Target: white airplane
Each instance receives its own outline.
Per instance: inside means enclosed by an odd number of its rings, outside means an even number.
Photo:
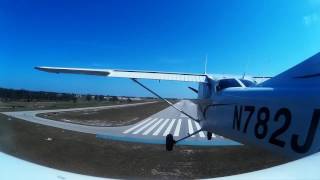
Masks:
[[[201,129],[181,139],[175,140],[170,133],[166,138],[166,150],[171,151],[174,145],[187,138],[201,131],[208,131],[207,136],[210,141],[212,132],[239,142],[246,144],[252,144],[294,157],[303,157],[320,151],[320,131],[318,126],[320,118],[320,52],[305,61],[282,73],[272,78],[268,78],[264,81],[260,83],[256,82],[257,77],[210,74],[198,74],[163,72],[128,70],[100,69],[65,68],[57,67],[36,67],[38,70],[55,73],[65,73],[95,75],[108,77],[129,78],[169,104],[176,109],[190,118],[200,123]],[[199,83],[199,89],[190,88],[198,94],[198,118],[194,118],[141,83],[138,79],[168,80],[195,82]]]

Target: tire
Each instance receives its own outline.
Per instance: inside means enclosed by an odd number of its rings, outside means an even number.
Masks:
[[[212,132],[207,132],[207,139],[210,140],[212,139]]]
[[[173,150],[174,142],[173,135],[172,134],[168,134],[166,137],[166,150],[168,151],[172,151]]]

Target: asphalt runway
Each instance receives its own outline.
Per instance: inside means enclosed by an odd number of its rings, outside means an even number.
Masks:
[[[135,124],[127,126],[115,127],[106,127],[90,126],[59,121],[51,120],[36,116],[37,114],[44,113],[74,111],[78,111],[98,109],[118,108],[132,106],[144,105],[152,102],[147,102],[143,103],[98,107],[51,110],[24,111],[16,112],[4,112],[5,115],[32,122],[68,130],[86,133],[95,134],[99,138],[122,141],[146,143],[151,144],[165,144],[165,136],[170,133],[173,134],[175,139],[182,138],[188,134],[200,129],[200,125],[171,107],[169,107]],[[206,132],[202,132],[176,144],[178,145],[189,145],[210,146],[241,145],[238,143],[214,134],[212,140],[208,141],[206,138]],[[188,100],[182,100],[175,104],[178,108],[182,109],[193,117],[197,116],[195,104]]]

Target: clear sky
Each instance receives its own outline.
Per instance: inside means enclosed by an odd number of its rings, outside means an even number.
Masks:
[[[69,0],[37,0],[1,0],[0,5],[0,87],[65,92],[137,96],[149,96],[150,94],[127,79],[109,79],[98,77],[75,75],[62,75],[50,74],[34,70],[33,66],[56,66],[98,68],[132,69],[202,73],[204,69],[204,57],[208,53],[208,72],[213,73],[246,74],[272,76],[298,63],[320,51],[320,0],[268,0],[262,1],[252,0],[248,1],[232,0],[227,1],[209,0],[205,1],[197,0],[158,0],[126,0],[96,0]],[[165,97],[194,97],[193,92],[185,88],[190,85],[196,87],[195,83],[186,83],[143,81]]]

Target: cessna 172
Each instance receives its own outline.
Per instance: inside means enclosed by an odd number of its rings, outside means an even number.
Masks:
[[[201,129],[181,139],[175,140],[170,133],[166,138],[166,148],[168,151],[172,150],[173,146],[183,140],[201,131],[207,131],[207,136],[210,141],[212,132],[243,143],[253,144],[295,157],[302,157],[319,151],[320,145],[320,134],[318,127],[320,116],[320,52],[305,61],[282,73],[272,78],[270,78],[260,83],[256,83],[257,77],[210,74],[198,74],[180,73],[106,69],[92,69],[49,67],[36,67],[38,70],[55,73],[65,73],[95,75],[108,77],[129,78],[149,91],[158,97],[164,100],[179,111],[194,120],[200,123]],[[198,94],[198,117],[196,118],[191,116],[141,83],[139,79],[167,80],[196,82],[200,84],[198,90],[190,88]]]

